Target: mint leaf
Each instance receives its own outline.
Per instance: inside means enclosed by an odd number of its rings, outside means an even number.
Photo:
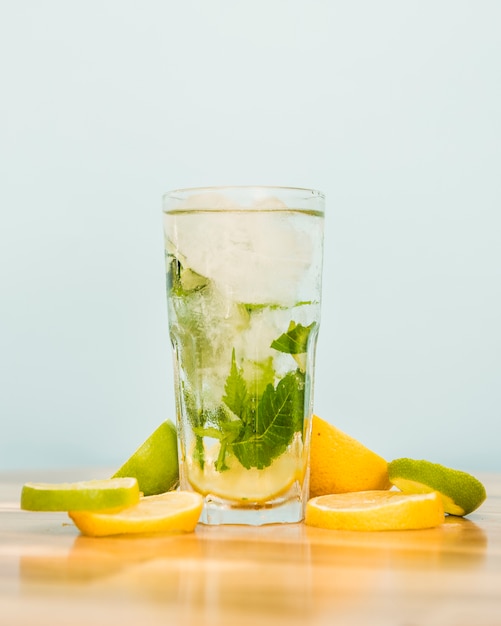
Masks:
[[[240,420],[232,420],[222,422],[219,429],[214,427],[198,427],[193,429],[197,437],[210,437],[218,439],[220,442],[220,446],[218,456],[215,463],[216,470],[220,472],[229,469],[225,460],[227,448],[239,435],[242,428],[242,424]]]
[[[204,417],[202,412],[198,408],[195,396],[190,386],[187,382],[182,381],[181,386],[180,401],[182,405],[181,411],[187,415],[195,435],[195,444],[193,456],[203,470],[205,461],[204,460],[204,449],[202,436],[197,434],[195,430],[202,427],[204,423]]]
[[[221,441],[224,440],[231,442],[237,438],[242,428],[241,422],[238,420],[229,420],[231,421],[222,422],[218,428],[210,426],[206,427],[195,427],[193,430],[196,435],[200,437],[208,437],[217,439]]]
[[[248,469],[254,467],[262,469],[270,465],[274,458],[283,453],[292,440],[294,433],[302,429],[304,410],[304,375],[298,371],[289,373],[280,380],[276,388],[269,384],[255,410],[253,422],[246,425],[239,439],[231,445],[231,449],[242,465]]]
[[[204,437],[208,437],[215,438],[220,440],[224,437],[224,433],[220,429],[213,427],[193,427],[193,431],[196,436],[201,438]]]
[[[205,451],[203,443],[203,438],[197,435],[196,437],[193,458],[199,465],[201,469],[204,469],[205,463]]]
[[[225,394],[222,399],[226,405],[234,414],[242,419],[245,419],[245,410],[248,398],[246,383],[236,363],[235,351],[233,348],[232,357],[232,362],[230,372],[225,384]]]
[[[302,432],[303,428],[305,396],[305,368],[300,361],[305,360],[309,335],[315,324],[305,327],[292,321],[287,331],[271,344],[273,348],[292,355],[299,365],[299,369],[288,373],[274,386],[273,381],[274,373],[272,356],[263,361],[244,361],[242,369],[238,366],[235,352],[233,348],[230,370],[226,381],[221,405],[215,410],[198,410],[198,417],[192,426],[198,444],[205,436],[219,440],[219,450],[215,465],[217,472],[227,470],[226,455],[232,453],[244,467],[262,469],[268,466],[287,449],[296,432]]]
[[[307,346],[310,333],[316,324],[315,321],[306,327],[291,321],[287,332],[282,335],[271,343],[272,348],[284,353],[293,354],[303,354],[307,352]]]

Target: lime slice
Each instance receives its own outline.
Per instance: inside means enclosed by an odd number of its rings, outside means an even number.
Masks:
[[[309,500],[306,506],[305,523],[310,526],[338,530],[371,531],[421,529],[434,527],[444,523],[444,514],[442,502],[439,494],[435,492],[423,494],[404,494],[394,491],[373,490],[367,491],[319,496]]]
[[[139,501],[139,490],[137,480],[133,478],[118,478],[114,479],[94,480],[70,483],[27,483],[23,486],[21,494],[21,509],[36,511],[59,511],[117,509],[131,506]]]
[[[432,491],[438,491],[442,496],[445,512],[457,516],[463,516],[470,513],[480,506],[486,497],[485,488],[481,482],[473,476],[465,472],[449,468],[442,465],[423,460],[417,460],[406,458],[400,458],[390,462],[388,467],[390,482],[405,493],[426,493]]]
[[[172,491],[160,495],[141,498],[138,504],[116,512],[106,512],[72,511],[68,513],[70,517],[81,532],[86,535],[95,537],[124,534],[150,533],[167,532],[171,533],[192,532],[195,528],[200,516],[203,504],[203,497],[195,492],[181,491]]]
[[[175,425],[168,421],[164,421],[118,470],[112,477],[133,477],[137,479],[140,491],[146,496],[159,494],[175,489],[178,484],[179,476],[177,441],[177,434]]]

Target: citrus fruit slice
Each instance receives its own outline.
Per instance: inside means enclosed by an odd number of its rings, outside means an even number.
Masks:
[[[137,479],[140,491],[146,496],[159,494],[174,489],[178,484],[179,476],[177,442],[177,434],[175,426],[169,421],[165,421],[146,439],[132,455],[115,473],[112,477],[133,477]]]
[[[137,480],[133,478],[117,478],[113,479],[94,480],[69,483],[27,483],[23,486],[21,494],[21,509],[36,511],[58,511],[115,509],[128,507],[138,502],[139,498],[139,490]]]
[[[226,459],[227,469],[219,472],[216,468],[216,461],[220,444],[216,444],[206,452],[203,469],[193,458],[187,460],[186,467],[188,479],[193,488],[204,495],[211,494],[221,498],[238,501],[244,503],[257,503],[267,501],[287,491],[296,479],[301,478],[301,458],[294,452],[282,454],[267,467],[263,469],[252,468],[245,469],[233,455],[227,454]]]
[[[199,519],[203,504],[203,497],[196,493],[185,491],[171,491],[160,495],[141,497],[138,504],[119,511],[70,511],[69,515],[77,527],[83,534],[94,537],[133,533],[184,532],[189,532],[193,531]]]
[[[444,523],[444,512],[441,497],[436,491],[424,494],[405,494],[395,491],[372,490],[353,493],[335,494],[315,497],[307,502],[305,520],[307,525],[336,530],[371,531],[421,529],[434,527]]]
[[[310,497],[322,495],[360,491],[390,489],[386,460],[369,449],[355,439],[346,434],[329,423],[314,415],[312,421],[312,429],[310,455]]]
[[[481,505],[486,498],[485,488],[480,481],[468,473],[424,460],[417,460],[406,458],[394,459],[389,464],[389,473],[390,481],[404,493],[426,493],[432,491],[438,491],[442,496],[445,512],[457,516],[463,516],[469,514]]]

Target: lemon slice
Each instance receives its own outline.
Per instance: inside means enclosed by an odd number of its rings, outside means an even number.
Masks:
[[[388,477],[387,461],[361,443],[314,414],[312,421],[312,429],[310,455],[310,497],[349,492],[387,489],[391,486]]]
[[[248,469],[244,468],[234,456],[226,455],[227,470],[219,471],[215,467],[219,445],[207,450],[203,470],[194,459],[187,460],[186,467],[188,479],[193,488],[204,495],[211,494],[218,497],[244,503],[258,503],[271,500],[289,489],[295,480],[302,480],[302,465],[301,458],[294,449],[281,455],[269,466],[263,469],[252,468]]]
[[[306,508],[305,521],[306,525],[338,530],[371,531],[415,529],[431,528],[442,524],[444,520],[444,512],[441,498],[439,494],[435,492],[423,494],[404,494],[394,491],[373,490],[369,491],[319,496],[308,501]]]
[[[133,477],[137,479],[140,491],[146,496],[160,494],[176,488],[179,478],[177,443],[177,432],[175,426],[169,421],[165,421],[142,443],[132,455],[116,472],[112,477]]]
[[[36,511],[57,511],[114,509],[127,507],[139,502],[139,488],[136,478],[113,478],[115,479],[94,480],[69,483],[27,483],[23,486],[21,494],[21,509]]]
[[[453,515],[462,516],[469,514],[481,505],[486,498],[485,488],[481,482],[473,476],[467,473],[424,460],[417,460],[406,458],[399,458],[389,463],[389,473],[390,481],[404,493],[426,493],[432,491],[438,491],[442,496],[445,512]]]
[[[137,505],[115,512],[70,511],[69,515],[77,527],[83,534],[94,537],[125,534],[172,532],[170,533],[191,532],[195,529],[201,513],[204,499],[197,493],[185,491],[172,491],[161,495],[142,497]]]

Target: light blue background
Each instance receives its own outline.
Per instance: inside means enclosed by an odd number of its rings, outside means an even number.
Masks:
[[[315,411],[387,458],[412,455],[471,471],[500,470],[501,345],[501,3],[494,1],[366,1],[278,0],[88,1],[3,1],[0,22],[0,196],[1,218],[0,241],[0,469],[119,465],[164,418],[174,418],[171,356],[167,330],[160,209],[162,193],[174,187],[227,184],[275,184],[318,188],[327,193],[323,317],[318,350]]]

